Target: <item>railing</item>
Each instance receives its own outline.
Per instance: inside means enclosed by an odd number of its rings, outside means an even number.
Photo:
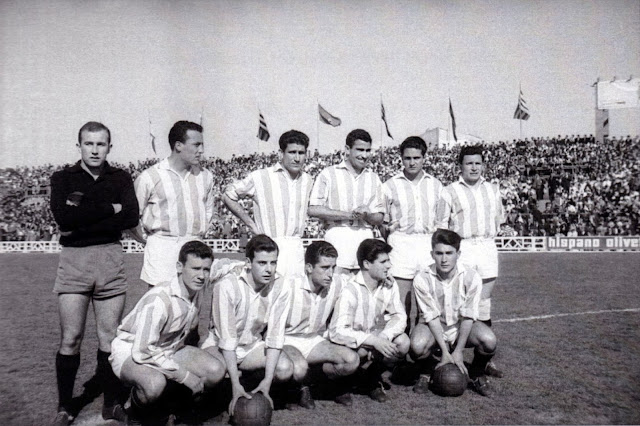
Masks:
[[[499,252],[532,252],[565,251],[640,251],[640,236],[620,236],[612,237],[603,236],[599,237],[498,237],[494,239]],[[0,246],[0,253],[30,253],[34,252],[49,253],[56,253],[60,251],[61,247],[58,241],[1,241]],[[240,245],[240,239],[209,239],[205,241],[215,253],[238,253],[244,250]],[[123,252],[128,253],[140,253],[144,252],[144,247],[134,240],[122,240]],[[317,239],[303,239],[303,246],[307,246]]]

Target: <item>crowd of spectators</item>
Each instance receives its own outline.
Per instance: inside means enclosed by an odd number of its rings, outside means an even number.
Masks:
[[[552,235],[578,236],[595,235],[640,235],[639,219],[640,213],[640,137],[628,137],[597,143],[592,136],[579,136],[574,135],[549,138],[535,138],[485,144],[486,178],[500,183],[506,218],[502,231],[503,235],[537,236]],[[57,238],[57,228],[49,208],[48,185],[51,174],[64,166],[45,165],[38,167],[25,167],[0,169],[0,192],[2,211],[0,218],[0,239],[7,241],[52,240]],[[230,159],[207,158],[203,165],[214,172],[217,212],[206,237],[214,239],[223,238],[248,238],[248,229],[223,206],[221,195],[226,185],[254,170],[269,166],[278,161],[278,153],[235,156]],[[427,154],[426,171],[448,184],[458,177],[457,158],[459,147],[431,149]],[[374,152],[371,168],[385,181],[401,169],[401,161],[396,147],[385,147]],[[323,168],[342,161],[341,151],[321,155],[315,150],[308,158],[306,171],[315,177]],[[115,165],[128,171],[134,179],[144,170],[159,160],[148,159],[126,165]],[[310,219],[304,238],[317,238],[323,235],[322,224]]]

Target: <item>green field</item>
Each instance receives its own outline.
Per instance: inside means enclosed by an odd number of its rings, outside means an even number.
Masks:
[[[385,404],[373,402],[366,396],[356,395],[353,407],[346,408],[329,401],[318,400],[316,410],[275,410],[272,424],[639,424],[640,417],[640,255],[632,253],[584,253],[500,254],[501,275],[493,297],[494,329],[499,339],[499,350],[496,360],[507,376],[492,381],[496,396],[489,400],[469,391],[459,398],[442,398],[434,395],[418,396],[408,387],[396,385],[388,392],[392,400]],[[1,254],[0,259],[2,297],[0,301],[0,340],[2,344],[0,363],[0,425],[47,425],[55,414],[57,399],[54,366],[59,334],[56,298],[52,291],[58,256],[54,254]],[[96,349],[95,322],[90,315],[82,351],[82,361],[77,380],[75,395],[82,392],[82,385],[94,374]],[[142,255],[126,255],[127,271],[130,281],[126,313],[147,288],[138,278]],[[211,408],[201,420],[205,424],[228,423],[228,416],[217,407],[226,405],[227,394],[219,392],[209,395]],[[99,397],[84,408],[74,423],[81,425],[112,424],[103,422],[99,414],[103,398]],[[202,336],[208,323],[208,306],[203,306],[200,332]]]

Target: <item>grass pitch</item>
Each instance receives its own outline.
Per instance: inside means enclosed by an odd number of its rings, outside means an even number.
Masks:
[[[507,376],[491,381],[496,396],[488,400],[470,391],[457,398],[442,398],[432,394],[416,396],[409,387],[396,385],[388,392],[392,400],[385,404],[373,402],[365,396],[355,395],[354,407],[346,408],[329,401],[318,400],[316,410],[275,410],[272,424],[639,424],[640,417],[640,253],[583,253],[500,254],[501,273],[493,298],[493,328],[499,340],[497,362]],[[0,425],[47,425],[55,414],[57,399],[54,365],[59,336],[59,325],[56,296],[51,292],[59,256],[52,254],[1,254],[0,259],[2,296],[0,302]],[[74,396],[82,393],[83,385],[94,373],[97,345],[94,320],[90,309]],[[147,288],[138,278],[142,255],[126,255],[127,272],[130,283],[125,313],[130,310]],[[205,425],[227,423],[229,418],[220,407],[226,406],[228,396],[221,391],[200,420]],[[100,411],[102,400],[101,395],[84,408],[74,423],[78,425],[116,424],[102,421]],[[208,321],[210,295],[202,309],[200,333],[204,334]]]

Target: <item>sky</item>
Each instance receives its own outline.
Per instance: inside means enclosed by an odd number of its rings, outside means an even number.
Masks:
[[[204,123],[205,155],[222,157],[277,150],[278,136],[289,129],[301,130],[310,137],[312,148],[324,153],[343,148],[346,134],[357,127],[370,131],[375,147],[397,145],[407,136],[423,134],[429,128],[450,126],[448,107],[451,98],[458,132],[477,136],[487,141],[509,140],[520,137],[520,121],[512,119],[521,86],[532,118],[522,123],[522,137],[594,133],[595,92],[592,84],[599,79],[640,77],[640,0],[601,0],[387,1],[373,0],[279,1],[59,0],[1,0],[0,9],[0,167],[71,163],[78,159],[77,131],[87,120],[101,121],[111,129],[113,148],[109,158],[120,163],[169,155],[167,133],[175,121],[185,119]],[[610,111],[611,135],[640,134],[640,108]],[[317,103],[342,120],[342,125],[336,128],[318,122]],[[259,109],[263,114],[272,137],[267,143],[257,139]],[[393,140],[384,134],[379,110],[382,99]],[[157,155],[152,151],[150,132],[156,137]]]

